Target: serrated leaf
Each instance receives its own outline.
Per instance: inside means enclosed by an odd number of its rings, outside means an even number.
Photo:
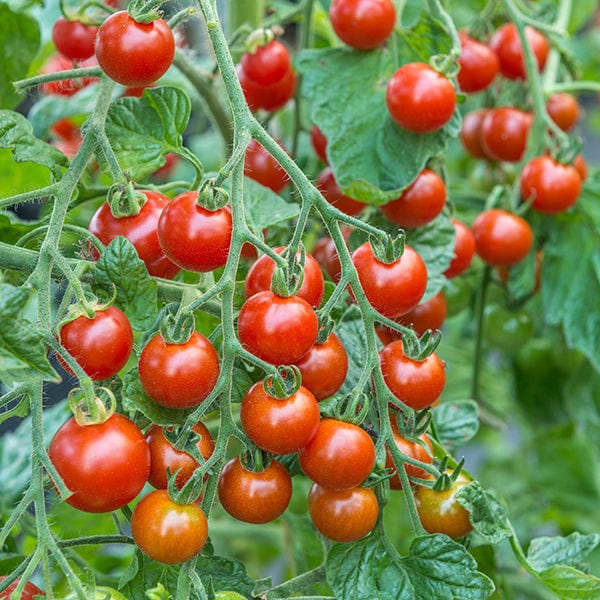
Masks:
[[[111,145],[122,169],[128,171],[133,179],[139,179],[155,171],[163,165],[166,154],[170,152],[178,153],[182,151],[182,135],[186,128],[190,117],[191,105],[189,98],[182,90],[170,87],[147,88],[141,98],[129,97],[122,98],[113,103],[109,109],[106,124],[106,133],[111,141]]]
[[[556,565],[563,565],[577,567],[600,543],[600,534],[595,534],[583,535],[577,532],[575,532],[566,537],[542,537],[533,539],[529,546],[527,554],[527,559],[530,565],[537,571],[544,571]]]
[[[335,326],[334,331],[344,346],[346,350],[348,358],[348,369],[346,378],[340,390],[342,394],[349,393],[355,389],[367,360],[367,349],[365,341],[365,333],[364,324],[360,316],[360,312],[357,306],[351,305],[344,314],[339,323]]]
[[[456,496],[459,504],[469,511],[471,521],[475,530],[481,536],[490,543],[496,544],[508,538],[513,534],[504,508],[499,502],[493,493],[487,490],[484,490],[478,482],[473,482],[458,491]]]
[[[475,436],[479,428],[479,421],[477,404],[471,400],[463,400],[461,401],[451,401],[442,403],[432,409],[432,415],[439,438],[441,443],[455,446],[459,446],[466,443]]]
[[[247,574],[245,565],[241,562],[234,559],[218,556],[199,556],[196,561],[196,569],[203,579],[211,577],[214,589],[234,589],[239,593],[243,594],[250,597],[257,583]]]
[[[269,189],[249,178],[247,176],[244,180],[244,204],[247,222],[250,229],[258,235],[262,235],[262,230],[288,220],[295,218],[299,213],[299,206],[296,204],[289,203]]]
[[[561,565],[557,565],[539,574],[539,579],[562,600],[596,600],[600,595],[600,579],[592,575],[586,574],[572,567]]]
[[[133,556],[132,561],[127,569],[122,576],[119,585],[120,591],[128,598],[146,598],[146,591],[155,587],[160,583],[171,593],[175,592],[177,588],[178,575],[180,569],[178,565],[167,565],[156,562],[137,550]]]
[[[22,101],[23,97],[17,93],[12,83],[26,77],[31,63],[35,57],[40,47],[40,29],[36,19],[27,14],[15,12],[5,3],[0,3],[0,42],[0,55],[2,59],[0,63],[0,108],[11,109],[15,107]]]
[[[139,257],[135,248],[126,238],[120,236],[113,239],[104,251],[96,264],[94,271],[94,283],[112,293],[113,285],[116,289],[116,304],[126,312],[133,328],[139,330],[145,330],[153,324],[158,314],[157,299],[157,283],[149,277],[145,264]]]

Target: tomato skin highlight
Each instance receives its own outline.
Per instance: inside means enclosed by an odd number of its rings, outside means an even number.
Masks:
[[[405,438],[392,426],[393,439],[395,444],[401,453],[415,459],[427,464],[433,464],[433,448],[429,437],[425,432],[418,438],[424,443],[425,447],[414,440],[410,440]],[[390,452],[386,446],[386,468],[393,469],[393,475],[389,480],[391,489],[396,490],[402,489],[402,485]],[[424,469],[406,462],[403,466],[408,476],[417,478],[426,479],[429,475]]]
[[[334,490],[322,487],[315,483],[310,490],[308,498],[308,507],[312,523],[319,532],[332,541],[346,543],[356,541],[366,536],[375,527],[379,513],[379,505],[374,490],[370,488],[356,487],[344,490]]]
[[[256,294],[247,299],[241,308],[238,319],[238,336],[243,347],[256,356],[272,364],[293,364],[303,356],[315,343],[318,331],[318,320],[312,307],[304,300],[296,296],[286,298],[278,296],[267,290]]]
[[[77,20],[69,21],[63,17],[59,17],[54,24],[52,30],[52,38],[55,46],[60,53],[66,58],[73,61],[84,60],[94,55],[94,45],[98,27],[89,26]]]
[[[453,218],[452,220],[455,230],[455,236],[454,257],[444,274],[449,279],[453,278],[461,274],[467,270],[471,263],[475,254],[475,239],[470,228],[460,221]]]
[[[158,19],[146,24],[136,22],[126,11],[119,11],[109,16],[100,26],[96,35],[95,52],[98,63],[106,75],[113,80],[125,86],[138,87],[147,86],[159,79],[171,66],[175,50],[175,42],[173,34],[166,21]]]
[[[314,482],[323,487],[340,490],[349,489],[360,485],[368,476],[373,468],[375,461],[375,447],[371,438],[363,429],[354,424],[330,418],[322,419],[316,432],[307,446],[300,450],[299,455],[300,465],[307,476]]]
[[[157,232],[160,245],[166,257],[172,262],[182,268],[195,272],[209,272],[226,264],[230,248],[232,231],[232,218],[231,209],[228,205],[212,212],[197,205],[198,191],[193,191],[177,195],[163,210],[158,221]]]
[[[121,414],[115,413],[102,424],[79,426],[73,416],[62,425],[51,440],[48,451],[50,459],[72,494],[66,501],[69,505],[86,512],[97,513],[114,511],[132,501],[143,488],[147,480],[150,468],[150,453],[145,437],[134,423]]]
[[[218,495],[222,506],[233,517],[241,521],[256,524],[267,523],[281,516],[289,504],[292,492],[292,480],[286,468],[274,458],[262,472],[253,472],[246,469],[242,464],[239,457],[235,457],[224,466],[219,476],[218,485]]]
[[[170,499],[167,491],[162,489],[149,492],[134,508],[131,520],[131,527],[132,535],[137,546],[152,559],[165,564],[179,564],[191,559],[201,551],[208,537],[208,524],[204,511],[195,503],[185,505],[177,504]]]
[[[131,326],[125,314],[115,306],[111,306],[106,309],[97,311],[93,319],[82,315],[62,326],[59,333],[60,341],[63,346],[75,359],[89,377],[96,381],[104,380],[115,375],[125,366],[133,348],[133,334]],[[62,365],[71,373],[66,364],[59,358]]]

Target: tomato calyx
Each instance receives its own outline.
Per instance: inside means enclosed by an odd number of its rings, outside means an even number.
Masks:
[[[211,212],[215,212],[221,209],[229,203],[229,193],[223,188],[217,185],[216,181],[214,179],[204,180],[198,191],[198,196],[196,202],[197,206]]]
[[[399,260],[404,252],[406,237],[404,232],[401,228],[395,238],[385,234],[381,237],[370,236],[369,242],[371,246],[374,255],[377,260],[385,264],[391,264]]]
[[[440,74],[449,79],[456,77],[460,69],[460,65],[458,59],[460,51],[455,48],[453,48],[449,54],[438,54],[430,57],[429,64],[432,68]]]
[[[356,389],[344,397],[337,397],[336,402],[332,405],[331,410],[322,410],[323,416],[326,417],[330,416],[331,418],[358,426],[364,421],[370,409],[371,399],[366,392]],[[370,429],[366,432],[372,436],[376,433]]]
[[[422,362],[434,352],[441,340],[441,333],[439,330],[433,331],[429,329],[424,332],[418,339],[411,328],[407,331],[412,331],[414,335],[403,335],[402,339],[403,345],[403,351],[406,357],[418,362]]]
[[[279,255],[285,259],[285,266],[277,264],[274,269],[271,284],[271,291],[278,296],[283,297],[289,297],[297,294],[304,280],[304,268],[306,260],[306,251],[302,243],[297,252],[291,252],[289,246]]]
[[[448,456],[444,456],[439,466],[440,475],[436,480],[432,487],[433,490],[438,491],[444,491],[450,489],[455,483],[462,472],[465,460],[464,456],[455,467],[451,470],[447,468]]]
[[[159,330],[161,335],[166,343],[179,345],[187,343],[195,330],[195,320],[193,312],[187,308],[184,304],[177,304],[173,303],[166,306],[161,319]]]
[[[162,18],[163,14],[161,7],[163,3],[161,0],[132,0],[128,5],[127,9],[132,19],[138,23],[143,24],[147,24],[159,19]]]
[[[255,446],[250,449],[248,448],[239,455],[240,465],[247,471],[254,473],[261,473],[267,469],[271,464],[273,459],[271,454]]]
[[[264,391],[270,396],[277,399],[282,400],[288,399],[298,391],[301,385],[301,376],[300,369],[295,365],[281,365],[276,368],[276,372],[273,376],[265,378],[263,382]]]
[[[81,388],[73,388],[68,395],[68,405],[73,414],[78,425],[82,426],[96,425],[101,424],[108,420],[116,411],[116,398],[113,392],[107,387],[99,387],[94,390],[94,394],[90,396]]]
[[[246,53],[254,53],[259,47],[264,46],[278,37],[283,34],[283,29],[277,26],[270,28],[262,28],[252,31],[248,36],[245,42],[244,49]]]
[[[126,217],[134,216],[139,214],[147,199],[144,194],[135,190],[131,181],[125,183],[119,182],[111,185],[107,194],[107,201],[109,205],[112,216],[118,219]]]

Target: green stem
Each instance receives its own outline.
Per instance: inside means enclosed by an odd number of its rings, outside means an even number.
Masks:
[[[558,74],[558,70],[560,66],[560,53],[554,48],[552,48],[544,69],[543,83],[546,90],[553,87],[556,81]],[[555,19],[554,26],[560,33],[562,37],[566,36],[569,22],[572,10],[572,0],[560,0]]]
[[[476,298],[474,318],[475,326],[475,339],[471,387],[471,398],[477,401],[480,401],[480,384],[482,361],[483,358],[482,353],[484,321],[485,298],[491,275],[491,267],[487,264],[483,270]]]
[[[58,71],[51,73],[40,75],[25,79],[16,81],[13,84],[18,92],[22,92],[31,87],[34,87],[49,82],[53,82],[88,77],[100,77],[103,72],[99,67],[91,67],[87,68],[80,68]]]

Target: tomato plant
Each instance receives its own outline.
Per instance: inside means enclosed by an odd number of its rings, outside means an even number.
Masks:
[[[494,80],[500,69],[500,62],[495,51],[486,45],[476,40],[470,36],[464,31],[460,31],[461,52],[458,61],[460,68],[457,77],[457,81],[462,92],[473,93],[479,92],[489,87]]]
[[[286,173],[272,156],[256,140],[252,140],[246,152],[244,171],[245,175],[278,193],[284,189],[289,180]]]
[[[76,20],[68,20],[63,17],[59,17],[54,24],[52,30],[52,39],[56,48],[65,58],[76,61],[91,58],[94,54],[94,48],[95,40],[98,28],[93,26],[86,25],[80,21]]]
[[[37,597],[43,597],[44,595],[43,591],[31,582],[28,581],[26,584],[20,597],[23,600],[33,600]],[[14,582],[16,583],[11,584],[0,593],[0,598],[8,599],[11,597],[11,593],[17,588],[18,582]],[[0,582],[7,578],[5,576],[0,576]]]
[[[401,436],[397,430],[393,430],[393,442],[401,453],[405,456],[422,462],[428,464],[433,464],[433,450],[431,442],[427,434],[422,434],[418,440],[409,440]],[[402,489],[402,485],[399,477],[390,451],[386,448],[386,467],[394,470],[390,482],[390,488],[397,490]],[[428,477],[427,471],[409,462],[405,462],[403,466],[408,476],[424,479]]]
[[[480,129],[480,143],[484,154],[489,158],[501,161],[518,162],[524,154],[531,124],[531,114],[509,105],[488,110],[482,118]]]
[[[326,167],[319,175],[317,182],[317,186],[328,202],[346,214],[351,215],[357,215],[365,208],[365,204],[342,193],[336,181],[331,167]]]

